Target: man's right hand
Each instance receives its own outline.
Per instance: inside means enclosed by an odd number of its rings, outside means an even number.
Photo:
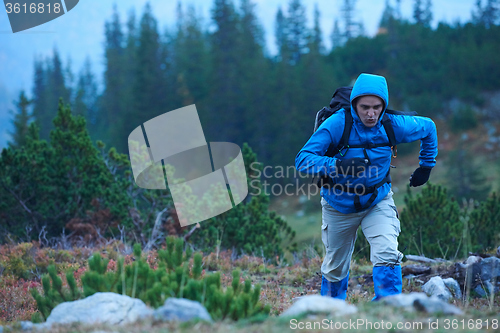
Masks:
[[[360,173],[365,172],[369,161],[364,158],[350,158],[342,160],[337,159],[336,164],[337,173],[339,174],[356,176]]]

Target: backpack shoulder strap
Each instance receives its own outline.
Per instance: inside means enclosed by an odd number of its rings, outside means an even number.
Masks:
[[[382,124],[385,130],[389,140],[390,146],[392,147],[396,146],[396,140],[394,130],[389,116],[388,116],[385,112],[382,120]]]
[[[344,107],[345,121],[344,128],[342,136],[337,146],[330,144],[329,148],[325,154],[325,156],[332,157],[334,156],[341,151],[344,147],[348,147],[348,142],[353,123],[353,120],[351,112],[349,107],[345,108]]]
[[[353,124],[353,119],[350,108],[345,108],[345,124],[343,133],[340,142],[343,147],[347,147],[350,134]]]

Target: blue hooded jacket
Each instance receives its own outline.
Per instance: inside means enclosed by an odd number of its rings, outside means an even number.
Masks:
[[[380,183],[386,176],[390,168],[391,158],[391,149],[389,145],[365,150],[371,163],[365,173],[359,177],[336,173],[336,159],[364,157],[363,148],[349,148],[343,157],[338,154],[333,157],[324,156],[328,148],[332,143],[335,147],[339,144],[344,130],[345,120],[345,110],[341,109],[324,121],[299,152],[295,159],[295,167],[301,172],[320,176],[331,175],[334,184],[341,184],[353,188],[369,187]],[[353,126],[349,138],[349,145],[388,143],[388,137],[381,122],[389,102],[388,89],[386,79],[381,76],[362,73],[355,82],[350,98]],[[424,117],[397,115],[388,114],[393,127],[397,144],[421,140],[419,159],[420,166],[431,168],[435,166],[438,146],[436,126],[432,120]],[[378,122],[372,127],[366,127],[361,121],[352,105],[353,100],[359,96],[374,95],[380,97],[384,102],[384,109],[379,118]],[[334,185],[331,189],[321,188],[321,195],[332,207],[342,213],[355,213],[354,199],[357,194],[339,191]],[[376,198],[367,209],[376,205],[388,194],[391,188],[391,183],[386,183],[380,187]],[[360,203],[364,207],[370,198],[372,194],[360,195]],[[362,193],[361,189],[358,193]]]

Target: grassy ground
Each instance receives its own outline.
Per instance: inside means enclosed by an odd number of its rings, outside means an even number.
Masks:
[[[334,332],[451,332],[500,332],[500,294],[493,299],[471,299],[466,303],[456,300],[452,303],[465,311],[463,316],[430,315],[419,312],[409,312],[371,302],[373,295],[373,286],[368,283],[358,286],[359,279],[353,278],[371,271],[371,265],[365,261],[355,262],[352,265],[347,302],[358,306],[358,313],[352,315],[339,317],[334,315],[305,315],[288,319],[280,316],[293,302],[294,297],[310,294],[319,294],[320,278],[317,274],[322,258],[305,256],[293,265],[265,265],[263,270],[261,258],[246,256],[235,261],[230,261],[230,253],[222,252],[218,260],[218,270],[225,274],[235,267],[243,269],[243,278],[262,285],[261,302],[272,306],[270,317],[251,318],[235,322],[227,320],[213,323],[196,322],[182,323],[165,323],[148,320],[123,327],[104,325],[83,325],[77,324],[54,327],[49,330],[54,333],[88,333],[100,331],[125,333],[208,332],[286,332],[290,331],[313,332],[329,331]],[[402,292],[420,291],[420,284],[410,284],[405,278]],[[447,263],[432,269],[444,269]],[[229,285],[230,281],[223,279],[223,285]],[[19,327],[18,323],[13,327]]]
[[[397,309],[381,307],[371,304],[367,304],[359,307],[361,314],[339,317],[321,315],[317,316],[305,316],[293,318],[270,318],[262,322],[256,322],[252,320],[246,320],[238,322],[218,322],[213,324],[200,322],[180,323],[161,323],[145,322],[123,327],[111,327],[107,325],[95,325],[91,326],[73,325],[69,327],[54,327],[50,332],[57,333],[67,333],[74,332],[89,333],[99,331],[127,333],[138,333],[197,332],[202,333],[217,332],[221,333],[238,332],[244,333],[257,332],[269,333],[298,331],[304,332],[418,332],[498,332],[499,330],[492,327],[492,322],[498,319],[498,314],[494,312],[481,313],[479,318],[478,314],[471,313],[461,317],[438,316],[430,317],[412,313],[404,313]]]

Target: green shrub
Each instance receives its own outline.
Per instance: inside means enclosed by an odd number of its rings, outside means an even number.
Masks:
[[[237,254],[245,253],[272,259],[283,254],[282,243],[288,243],[290,251],[296,249],[296,244],[292,242],[295,236],[295,231],[282,219],[273,212],[269,212],[269,196],[263,191],[257,169],[263,167],[257,161],[256,155],[246,143],[241,147],[246,171],[249,194],[246,199],[231,210],[205,221],[189,240],[200,248],[209,251],[224,249],[234,249]]]
[[[71,270],[66,273],[66,278],[68,283],[69,289],[63,289],[63,284],[62,279],[58,276],[54,265],[50,265],[48,268],[48,274],[45,274],[42,278],[42,287],[43,285],[44,296],[40,295],[37,289],[33,288],[30,291],[37,304],[37,307],[45,321],[54,307],[63,302],[76,300],[81,298],[81,294],[77,287],[77,285]]]
[[[195,253],[191,264],[192,251],[189,246],[184,250],[185,245],[182,238],[166,237],[166,249],[158,251],[159,264],[157,269],[153,269],[142,256],[140,244],[134,244],[134,260],[131,265],[124,265],[124,258],[119,258],[116,271],[107,271],[108,260],[102,258],[98,252],[89,259],[89,270],[82,275],[83,294],[76,287],[76,283],[70,271],[66,275],[70,290],[63,290],[61,280],[55,273],[55,269],[52,265],[48,274],[42,278],[44,293],[43,298],[36,290],[32,291],[33,296],[42,315],[46,319],[52,309],[61,302],[89,296],[97,292],[113,292],[138,298],[154,308],[161,306],[167,298],[174,297],[185,298],[198,301],[204,305],[214,319],[230,318],[236,320],[256,315],[269,314],[270,306],[264,306],[259,302],[260,292],[259,284],[252,288],[250,280],[246,280],[242,286],[240,279],[240,270],[234,270],[232,284],[226,290],[222,290],[220,273],[208,274],[203,275],[202,266],[202,253]]]
[[[488,251],[500,245],[500,197],[497,193],[493,193],[486,201],[481,202],[480,206],[472,211],[470,215],[469,225],[471,245],[472,246],[471,251]]]
[[[47,238],[59,236],[64,228],[76,231],[78,235],[97,238],[99,233],[105,237],[120,233],[116,228],[118,221],[124,228],[127,239],[137,239],[144,245],[153,226],[155,217],[159,211],[158,207],[172,207],[172,200],[168,190],[148,190],[136,187],[133,180],[129,158],[126,154],[118,154],[115,148],[110,148],[108,152],[104,152],[105,144],[99,141],[94,145],[91,140],[83,117],[72,115],[70,107],[64,105],[61,98],[56,116],[53,121],[55,128],[50,134],[50,142],[39,139],[39,131],[36,122],[31,123],[25,145],[20,148],[10,147],[2,150],[0,158],[0,225],[16,239],[31,239],[45,232]]]
[[[475,128],[478,122],[477,117],[473,109],[469,106],[463,106],[454,111],[451,120],[451,129],[454,133],[458,133],[464,131]]]
[[[458,203],[447,195],[447,190],[441,186],[428,183],[423,189],[421,193],[414,196],[408,187],[408,192],[404,199],[406,206],[400,214],[401,228],[401,233],[399,239],[400,247],[407,247],[406,254],[413,254],[417,253],[429,257],[433,257],[452,258],[459,250],[462,244],[463,230],[463,224],[461,218],[461,212]]]

